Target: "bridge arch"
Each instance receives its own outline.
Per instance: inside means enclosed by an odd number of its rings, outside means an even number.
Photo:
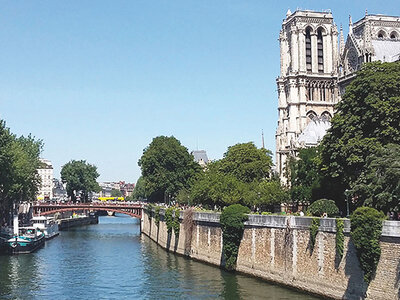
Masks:
[[[132,217],[138,218],[142,218],[140,214],[136,214],[131,212],[117,209],[107,208],[90,208],[92,209],[86,208],[60,208],[62,209],[48,210],[50,211],[41,212],[40,215],[43,216],[49,215],[57,213],[67,212],[72,211],[110,211],[114,212],[128,215]]]
[[[69,212],[78,211],[90,212],[97,211],[110,211],[127,215],[137,218],[141,218],[142,214],[142,207],[138,206],[130,207],[124,207],[108,205],[103,206],[87,205],[77,205],[69,206],[65,205],[55,206],[47,205],[41,206],[43,205],[34,206],[34,214],[43,216],[50,215],[57,213]]]

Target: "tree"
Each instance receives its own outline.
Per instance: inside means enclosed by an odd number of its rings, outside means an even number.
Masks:
[[[367,157],[378,152],[381,147],[390,143],[400,144],[400,62],[388,63],[373,62],[364,65],[355,78],[347,87],[343,99],[337,104],[337,111],[332,120],[332,125],[322,141],[321,166],[325,181],[335,186],[336,194],[331,196],[338,200],[342,208],[344,207],[343,191],[355,184],[358,178],[363,172],[367,161]]]
[[[118,189],[112,189],[111,192],[111,197],[121,197],[123,196],[122,192]]]
[[[271,177],[271,166],[272,168],[271,152],[265,149],[257,149],[253,143],[245,143],[243,144],[237,144],[228,148],[222,159],[208,164],[205,172],[201,173],[193,184],[190,191],[190,198],[193,203],[202,204],[212,208],[215,205],[222,207],[237,203],[253,208],[257,207],[265,209],[270,209],[275,205],[287,199],[287,195],[286,191],[281,185],[279,179]]]
[[[146,199],[145,184],[144,179],[141,175],[137,181],[132,194],[132,198],[135,200],[140,200]]]
[[[358,196],[355,200],[358,205],[374,207],[386,213],[392,211],[400,211],[400,145],[392,144],[388,144],[375,153],[367,157],[365,167],[359,178],[355,182],[352,188],[353,193]]]
[[[0,223],[4,222],[1,218],[8,215],[14,203],[17,205],[22,201],[29,201],[34,199],[37,193],[40,183],[40,179],[36,171],[40,164],[39,156],[43,146],[42,140],[35,140],[32,136],[24,137],[22,136],[18,138],[12,134],[6,126],[4,121],[0,120]]]
[[[219,207],[223,207],[227,205],[238,203],[244,204],[244,184],[231,174],[225,174],[219,171],[216,167],[211,164],[209,164],[206,172],[197,178],[191,188],[191,198],[193,203],[205,205],[211,209],[215,204]]]
[[[238,180],[249,183],[255,180],[258,181],[269,177],[271,173],[272,164],[273,165],[271,156],[272,152],[263,148],[259,149],[252,142],[246,143],[238,144],[229,147],[221,162],[220,168],[223,173],[234,175]]]
[[[84,160],[76,161],[77,160],[72,160],[66,164],[62,168],[61,173],[61,177],[62,181],[67,183],[66,189],[68,194],[71,198],[74,202],[79,194],[84,203],[88,201],[88,194],[91,192],[96,192],[100,191],[100,187],[96,181],[100,174],[97,171],[97,167],[93,165],[88,163]]]
[[[290,188],[291,198],[293,202],[298,202],[311,201],[317,199],[318,197],[321,181],[320,162],[319,147],[302,148],[299,151],[298,157],[291,157],[288,162],[290,173]]]
[[[194,160],[193,156],[189,154],[188,150],[174,137],[159,136],[153,139],[150,145],[144,149],[143,154],[138,163],[141,168],[143,177],[145,184],[146,194],[154,200],[164,200],[168,197],[175,197],[181,189],[188,186],[195,175],[201,171],[201,167]]]

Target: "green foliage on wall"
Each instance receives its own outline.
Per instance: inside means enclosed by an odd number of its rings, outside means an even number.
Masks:
[[[341,259],[343,257],[344,245],[344,223],[343,219],[337,218],[336,221],[336,252],[337,256]]]
[[[319,218],[312,218],[312,220],[310,228],[310,244],[311,250],[313,250],[315,245],[316,237],[318,232],[319,224]]]
[[[321,199],[312,203],[308,209],[308,213],[313,216],[322,216],[325,212],[329,217],[338,216],[339,214],[339,210],[334,201],[332,200],[325,199]]]
[[[239,204],[234,204],[225,208],[222,213],[220,218],[220,222],[223,233],[223,254],[225,258],[225,268],[228,270],[235,270],[236,264],[240,243],[243,235],[244,229],[244,222],[249,219],[246,214],[250,212],[249,208],[243,206]]]
[[[179,219],[180,211],[178,208],[170,207],[166,209],[165,214],[165,219],[168,233],[171,234],[173,229],[176,236],[180,235],[179,234],[180,228],[180,224]]]
[[[376,268],[380,258],[381,251],[379,243],[382,230],[382,222],[385,217],[383,213],[376,210],[376,209],[368,207],[360,207],[355,210],[351,216],[351,236],[357,251],[357,255],[359,259],[361,267],[364,272],[364,279],[366,283],[370,282],[375,274]]]
[[[160,218],[160,208],[159,206],[155,206],[155,213],[154,217],[155,219],[155,223],[158,227],[159,226]]]

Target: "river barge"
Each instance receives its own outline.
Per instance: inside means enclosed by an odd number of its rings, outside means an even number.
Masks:
[[[6,251],[10,254],[24,254],[31,253],[35,251],[39,248],[43,246],[45,242],[45,234],[41,230],[34,227],[20,227],[17,235],[12,236],[11,238],[7,240],[6,247]]]
[[[59,235],[59,229],[58,224],[53,217],[40,216],[36,216],[32,218],[33,227],[37,228],[44,233],[46,241],[47,240],[51,239]]]

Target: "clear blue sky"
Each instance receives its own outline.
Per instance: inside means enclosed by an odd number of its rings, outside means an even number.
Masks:
[[[158,135],[174,135],[190,150],[205,149],[211,159],[220,159],[228,146],[241,142],[254,141],[257,146],[261,146],[261,130],[264,129],[266,147],[274,151],[275,147],[274,137],[277,121],[277,96],[275,79],[279,72],[279,49],[278,36],[282,21],[289,7],[293,12],[297,8],[318,10],[331,8],[336,24],[343,23],[346,33],[349,13],[355,21],[364,16],[366,7],[369,13],[400,15],[399,1],[244,1],[190,1],[186,0],[150,1],[39,1],[0,1],[0,118],[4,119],[13,132],[19,135],[32,133],[36,137],[44,140],[45,146],[42,156],[52,161],[55,168],[55,177],[59,177],[60,167],[71,159],[84,159],[98,166],[101,181],[125,180],[134,183],[141,174],[137,162],[146,146]]]

